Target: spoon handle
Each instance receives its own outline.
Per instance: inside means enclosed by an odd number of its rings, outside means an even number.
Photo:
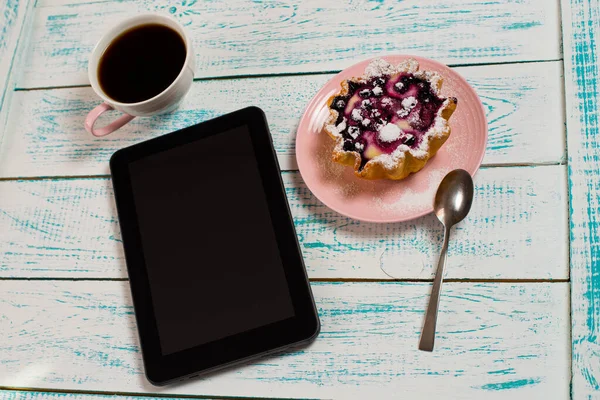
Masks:
[[[450,228],[446,226],[443,245],[438,264],[434,280],[428,307],[422,332],[419,345],[419,350],[433,352],[439,301],[445,268],[450,232]]]

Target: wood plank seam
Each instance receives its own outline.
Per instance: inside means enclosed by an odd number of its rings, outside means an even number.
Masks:
[[[535,279],[517,278],[513,279],[501,278],[445,278],[443,282],[454,283],[466,282],[473,283],[505,283],[509,284],[518,283],[528,283],[532,284],[541,283],[568,283],[571,279],[554,278],[556,279]],[[427,283],[433,281],[433,278],[392,278],[388,279],[382,278],[308,278],[310,282],[346,282],[350,283],[355,282],[359,283],[370,282]],[[0,277],[0,281],[66,281],[71,282],[118,281],[128,282],[130,278],[94,278],[90,277],[86,278],[76,278],[50,277]]]
[[[66,180],[89,179],[110,179],[110,174],[97,174],[95,175],[53,175],[43,176],[21,177],[16,176],[14,177],[0,177],[0,182],[5,181],[32,181],[55,180],[59,179]],[[568,163],[564,160],[559,162],[550,162],[526,163],[489,164],[483,165],[479,168],[482,170],[497,168],[508,168],[531,167],[560,166],[566,166]],[[281,169],[282,172],[291,172],[298,171],[298,169],[285,168],[282,164]]]
[[[342,70],[336,69],[334,70],[313,71],[303,72],[267,73],[262,73],[230,76],[232,75],[204,77],[194,77],[193,82],[224,81],[234,79],[250,79],[269,78],[288,77],[309,76],[318,75],[337,74]],[[452,68],[474,67],[497,66],[505,66],[527,64],[539,64],[557,62],[563,62],[563,58],[555,58],[557,59],[537,60],[516,61],[498,62],[472,63],[451,63],[446,65]],[[14,90],[23,92],[32,91],[48,90],[91,87],[88,82],[84,84],[74,84],[53,86],[25,87],[15,86]]]

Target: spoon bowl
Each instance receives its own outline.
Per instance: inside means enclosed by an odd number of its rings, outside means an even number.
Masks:
[[[456,224],[464,219],[469,212],[472,204],[474,190],[472,178],[467,171],[460,169],[456,169],[447,174],[439,185],[434,202],[434,211],[437,217],[443,225],[449,227]]]

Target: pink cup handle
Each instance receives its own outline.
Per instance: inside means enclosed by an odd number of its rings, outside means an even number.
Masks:
[[[105,112],[113,109],[113,107],[106,103],[102,103],[91,111],[90,111],[85,120],[85,129],[94,136],[99,137],[105,136],[119,129],[130,121],[136,117],[134,115],[125,114],[104,127],[96,129],[94,127],[96,120]]]

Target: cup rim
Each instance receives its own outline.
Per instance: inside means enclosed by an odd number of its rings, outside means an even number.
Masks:
[[[122,20],[107,30],[97,42],[92,51],[88,63],[88,78],[93,89],[100,98],[111,105],[127,107],[144,105],[156,100],[172,88],[181,78],[189,64],[190,57],[195,57],[191,52],[192,48],[190,40],[182,25],[176,20],[166,15],[154,13],[145,13],[133,17]],[[102,57],[98,55],[98,61],[92,64],[93,57],[100,51],[104,52],[113,41],[121,34],[137,26],[144,24],[150,18],[156,18],[169,21],[174,24],[179,28],[179,33],[184,40],[186,51],[186,57],[179,73],[170,85],[161,92],[150,98],[139,102],[129,103],[120,102],[112,98],[105,93],[100,86],[98,76],[98,72],[99,62]],[[110,35],[111,38],[106,46],[100,46],[104,39]],[[160,24],[160,21],[155,22]],[[164,25],[170,28],[168,25]]]

